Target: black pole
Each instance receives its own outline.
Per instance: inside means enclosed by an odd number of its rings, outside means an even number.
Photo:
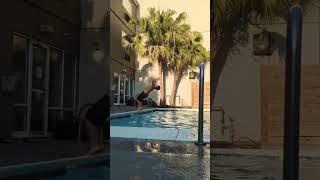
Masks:
[[[201,145],[206,144],[203,141],[203,110],[204,104],[203,106],[204,98],[204,71],[205,65],[206,64],[202,63],[200,65],[199,83],[199,106],[198,123],[198,142],[197,140],[196,144]]]
[[[294,5],[290,10],[287,28],[287,46],[285,80],[285,103],[284,126],[284,147],[283,151],[284,156],[283,163],[283,180],[299,180],[299,135],[300,97],[301,64],[301,50],[302,28],[302,8],[298,5]]]

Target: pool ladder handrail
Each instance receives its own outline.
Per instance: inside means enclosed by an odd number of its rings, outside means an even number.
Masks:
[[[198,140],[194,143],[197,145],[206,145],[206,144],[203,140],[203,121],[204,103],[204,74],[205,64],[203,63],[200,64],[199,82],[199,103],[198,126]]]

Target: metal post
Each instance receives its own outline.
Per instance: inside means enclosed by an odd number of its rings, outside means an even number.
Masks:
[[[284,126],[284,147],[283,151],[284,156],[283,163],[283,180],[299,180],[299,134],[300,96],[301,64],[301,50],[302,28],[302,8],[298,5],[294,5],[296,6],[291,7],[288,21],[287,32],[287,46],[286,63],[285,96],[285,103]]]
[[[204,72],[205,64],[203,63],[201,63],[200,66],[199,84],[199,106],[198,123],[198,141],[195,143],[198,145],[205,145],[205,143],[203,141],[203,113],[204,91]]]

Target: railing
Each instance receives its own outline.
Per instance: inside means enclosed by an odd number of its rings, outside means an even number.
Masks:
[[[199,106],[198,123],[198,141],[195,143],[198,145],[205,145],[204,141],[203,140],[203,117],[204,99],[204,72],[205,64],[203,63],[200,64],[199,82]]]

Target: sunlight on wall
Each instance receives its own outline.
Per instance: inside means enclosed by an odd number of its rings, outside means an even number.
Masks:
[[[142,17],[148,14],[148,8],[154,7],[161,10],[173,9],[174,10],[178,12],[176,13],[186,12],[188,15],[188,21],[192,26],[193,30],[201,32],[204,37],[204,45],[209,51],[210,45],[210,1],[208,0],[194,1],[196,0],[138,0],[140,4],[140,16]]]
[[[201,2],[193,0],[138,0],[140,4],[140,16],[142,17],[148,15],[148,9],[153,7],[160,10],[164,10],[171,9],[175,10],[178,14],[182,12],[186,12],[188,16],[186,21],[192,26],[192,30],[202,33],[203,37],[203,43],[204,47],[208,50],[210,49],[210,0],[201,0]],[[149,83],[144,81],[146,80],[158,76],[158,65],[154,63],[152,67],[146,68],[149,61],[145,58],[138,58],[136,74],[136,90],[140,91]],[[193,80],[190,80],[188,76],[185,76],[180,83],[177,95],[177,98],[182,100],[180,105],[178,101],[175,105],[191,106],[192,102],[192,89],[191,84]],[[173,75],[169,73],[166,79],[166,85],[167,103],[169,104],[168,100],[170,96],[173,85]],[[205,71],[205,80],[206,82],[210,81],[210,66],[208,62]],[[155,92],[150,96],[159,100],[159,92]],[[195,72],[200,71],[196,67]]]

